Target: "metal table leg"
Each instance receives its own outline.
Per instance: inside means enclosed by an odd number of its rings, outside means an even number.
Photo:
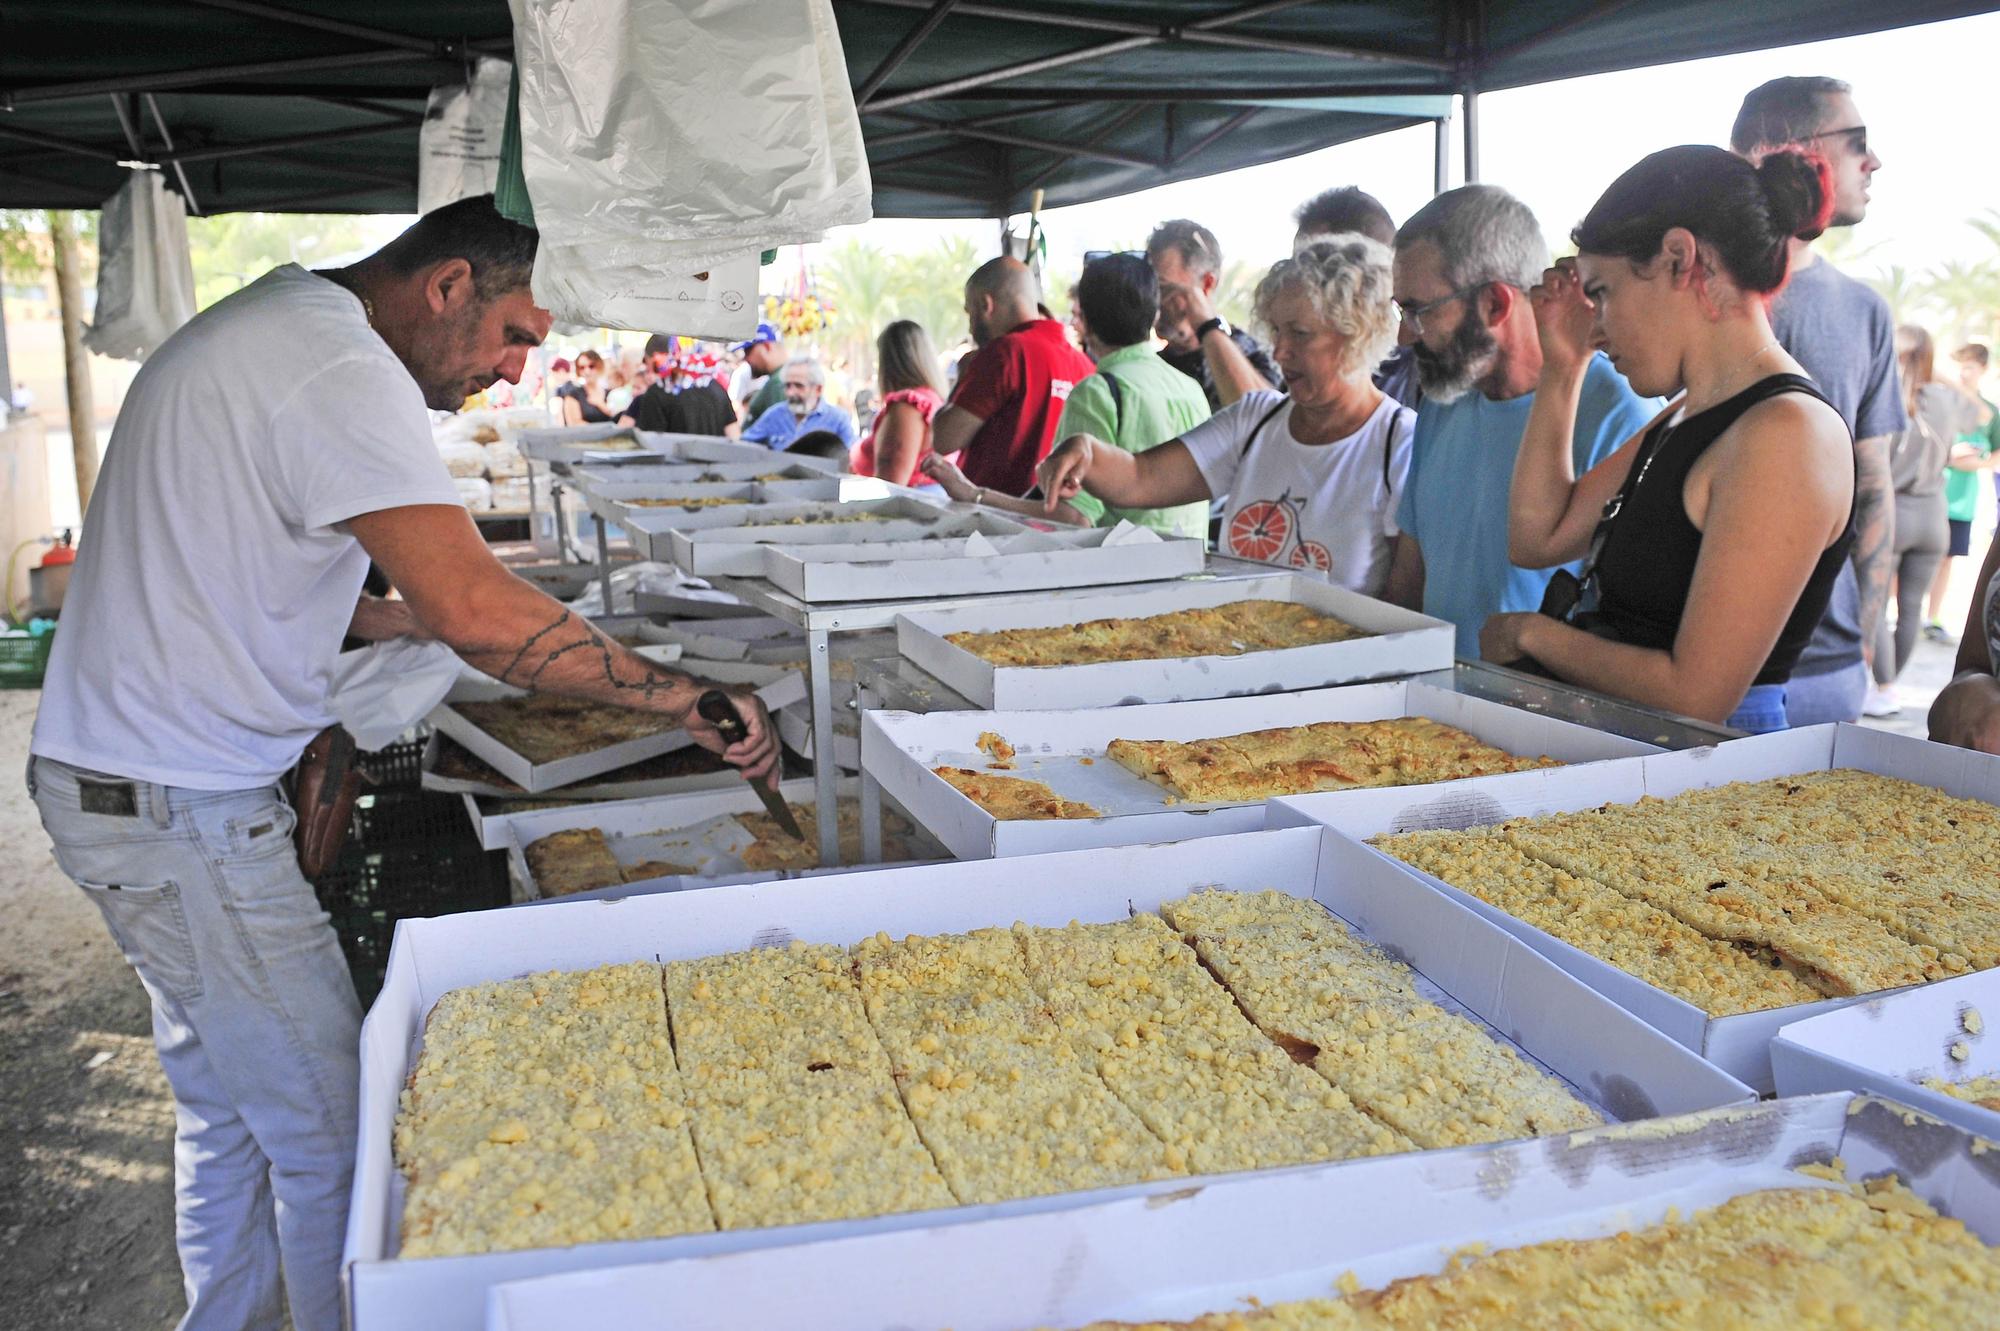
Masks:
[[[606,524],[601,516],[593,514],[597,547],[598,566],[604,604],[604,614],[608,616],[614,613],[613,596]]]
[[[528,483],[528,535],[530,544],[538,553],[541,547],[537,520],[538,508],[536,501],[535,465],[531,459],[525,463]],[[560,544],[556,549],[560,559]]]
[[[881,787],[864,766],[861,770],[859,784],[859,815],[862,859],[864,863],[878,864],[883,862],[883,835]],[[872,695],[864,688],[856,687],[856,703],[858,712],[863,713],[878,706]]]
[[[826,629],[808,629],[808,664],[814,761],[815,806],[818,823],[819,854],[821,866],[841,865],[837,823],[836,790],[838,767],[834,759],[835,742],[828,633]]]
[[[558,562],[568,562],[570,547],[563,501],[564,488],[554,480],[552,475],[551,498],[554,530]]]

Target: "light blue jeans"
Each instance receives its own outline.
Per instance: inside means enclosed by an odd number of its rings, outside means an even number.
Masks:
[[[37,757],[29,764],[28,783],[61,867],[98,906],[115,941],[150,995],[156,1048],[175,1097],[176,1238],[189,1308],[180,1326],[187,1331],[279,1327],[287,1301],[297,1331],[339,1331],[339,1267],[354,1152],[360,1010],[334,932],[298,867],[291,838],[295,815],[275,788],[214,793],[134,782]]]

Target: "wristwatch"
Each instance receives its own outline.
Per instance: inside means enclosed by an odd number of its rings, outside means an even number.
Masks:
[[[1195,332],[1197,342],[1203,341],[1210,332],[1219,331],[1226,335],[1230,334],[1232,330],[1230,325],[1220,316],[1214,316],[1196,327]]]

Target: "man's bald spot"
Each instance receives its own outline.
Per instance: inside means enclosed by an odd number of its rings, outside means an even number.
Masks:
[[[974,272],[967,282],[967,293],[974,295],[990,295],[998,305],[1011,310],[1026,310],[1031,317],[1040,298],[1039,286],[1032,271],[1021,260],[1003,256],[989,261]]]

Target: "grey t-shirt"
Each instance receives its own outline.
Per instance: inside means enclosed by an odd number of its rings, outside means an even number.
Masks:
[[[1822,260],[1796,270],[1772,308],[1773,327],[1781,346],[1803,366],[1859,439],[1895,434],[1905,426],[1894,347],[1892,314],[1881,295]],[[1794,668],[1793,675],[1818,675],[1846,668],[1862,660],[1858,586],[1850,563],[1843,566],[1822,622]]]

